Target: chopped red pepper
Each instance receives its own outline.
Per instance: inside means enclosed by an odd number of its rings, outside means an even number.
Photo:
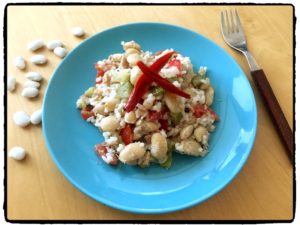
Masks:
[[[160,111],[159,112],[155,111],[151,111],[151,109],[148,113],[149,120],[155,122],[153,121],[158,121],[158,120],[163,118],[164,114],[164,112]]]
[[[168,120],[166,120],[160,119],[159,122],[161,126],[161,129],[166,130],[168,130],[169,125],[168,124]]]
[[[199,118],[205,114],[209,113],[213,118],[215,121],[219,121],[220,120],[218,115],[210,108],[205,105],[198,104],[194,107],[193,112],[194,116],[197,118]]]
[[[142,74],[135,85],[133,90],[125,107],[126,112],[128,112],[132,111],[143,96],[148,90],[152,82],[152,79],[147,76],[148,75]],[[174,52],[169,52],[162,56],[153,63],[150,67],[153,71],[158,72],[161,70],[171,57],[172,56]]]
[[[106,153],[107,155],[108,150],[107,152],[107,145],[106,147],[104,143],[103,144],[99,144],[95,145],[95,150],[97,155],[101,157],[102,159],[107,158]],[[108,164],[113,165],[117,165],[119,160],[118,159],[116,155],[117,154],[113,154],[111,155],[112,159],[108,162]]]
[[[218,115],[210,108],[208,106],[207,110],[210,115],[211,113],[211,115],[214,119],[215,121],[219,121],[220,119]]]
[[[193,109],[193,115],[197,118],[199,118],[207,112],[207,110],[204,105],[200,104],[197,104]]]
[[[130,124],[126,124],[125,127],[120,130],[120,135],[122,139],[125,144],[126,145],[127,145],[133,142],[133,132],[131,127]]]
[[[181,71],[182,67],[181,61],[177,59],[175,59],[173,60],[168,63],[168,68],[174,66],[175,68],[176,66],[178,70]]]
[[[101,157],[106,155],[107,151],[107,147],[103,144],[99,144],[95,145],[95,150],[98,155],[101,156]]]
[[[83,109],[81,111],[81,115],[84,120],[86,120],[91,117],[95,115],[93,111],[92,112],[93,106],[89,105],[88,105]]]
[[[142,72],[152,78],[157,84],[158,85],[165,89],[165,90],[183,97],[186,98],[190,99],[190,95],[187,93],[186,93],[178,88],[169,81],[166,79],[165,79],[152,70],[152,69],[147,67],[142,61],[138,61],[140,62],[137,62],[138,67],[142,70]]]

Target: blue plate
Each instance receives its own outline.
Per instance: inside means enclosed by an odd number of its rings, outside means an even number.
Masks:
[[[255,99],[250,85],[245,75],[239,66],[224,50],[208,39],[192,31],[176,26],[157,23],[139,23],[120,26],[100,32],[84,41],[71,52],[67,56],[59,65],[50,81],[45,95],[43,109],[43,130],[50,153],[55,163],[66,178],[81,191],[95,200],[112,207],[127,211],[141,213],[165,213],[189,207],[202,202],[217,193],[229,183],[237,174],[245,163],[251,151],[255,138],[257,123],[257,115]],[[210,152],[205,158],[197,158],[175,154],[172,167],[168,170],[155,165],[145,169],[123,165],[112,167],[102,162],[96,155],[94,151],[94,145],[103,141],[103,137],[95,127],[82,119],[79,112],[76,108],[76,101],[81,94],[94,83],[95,73],[94,65],[98,60],[106,58],[113,53],[123,52],[120,44],[122,40],[126,41],[135,40],[146,50],[154,52],[168,48],[173,48],[184,55],[190,57],[195,69],[202,65],[208,67],[208,75],[215,90],[215,99],[213,108],[222,119],[216,125],[216,129],[210,138]]]

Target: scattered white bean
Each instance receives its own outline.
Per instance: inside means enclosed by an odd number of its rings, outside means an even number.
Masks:
[[[29,72],[26,74],[26,78],[28,78],[30,80],[34,81],[38,81],[42,80],[42,75],[40,73],[36,72]]]
[[[25,150],[23,149],[25,148],[19,147],[14,147],[10,149],[9,152],[8,156],[11,158],[15,159],[16,160],[21,160],[25,158],[26,154]]]
[[[10,75],[7,77],[7,87],[8,91],[13,91],[15,88],[16,82],[16,78]]]
[[[32,51],[36,51],[37,49],[41,48],[45,45],[44,41],[37,39],[39,40],[35,40],[29,43],[28,45],[28,49]]]
[[[24,87],[26,88],[30,87],[39,88],[40,87],[40,83],[36,81],[30,80],[29,80],[25,82]]]
[[[54,50],[54,54],[55,54],[61,58],[64,58],[67,53],[67,50],[65,48],[61,47],[56,47]]]
[[[130,78],[130,82],[134,85],[135,85],[138,79],[142,74],[142,72],[139,68],[138,66],[134,66],[131,70]]]
[[[73,27],[71,31],[74,36],[80,37],[84,35],[85,33],[84,29],[81,27]]]
[[[36,111],[31,115],[30,119],[31,123],[36,125],[40,123],[42,119],[42,110],[40,109]]]
[[[26,65],[26,63],[23,57],[21,56],[17,56],[14,61],[14,64],[17,68],[22,70],[25,69]]]
[[[36,54],[38,55],[33,55],[31,58],[31,62],[38,65],[45,64],[47,62],[47,58],[43,55],[42,55]]]
[[[14,113],[13,118],[14,121],[16,125],[23,127],[27,126],[30,122],[30,118],[28,114],[23,111],[18,111]]]
[[[24,88],[22,91],[21,95],[24,97],[30,98],[34,98],[34,97],[38,96],[39,92],[37,88],[33,87],[26,87],[28,88]]]
[[[53,50],[58,47],[62,47],[63,45],[62,41],[58,40],[51,40],[53,41],[49,41],[47,44],[47,48],[50,50]]]

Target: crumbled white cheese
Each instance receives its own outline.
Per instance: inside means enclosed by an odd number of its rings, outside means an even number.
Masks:
[[[151,109],[158,112],[159,111],[161,111],[162,106],[161,102],[156,102],[155,105],[153,105]]]
[[[160,74],[162,77],[167,78],[172,78],[178,76],[176,75],[180,73],[180,72],[177,67],[174,66],[170,66],[172,67],[166,68],[161,69]]]
[[[125,147],[125,145],[123,144],[119,144],[116,150],[117,152],[121,152]]]
[[[206,74],[207,68],[208,67],[204,67],[202,66],[200,67],[198,72],[200,76],[204,76]]]
[[[204,104],[205,102],[205,92],[202,90],[198,89],[194,89],[194,92],[197,94],[193,95],[192,101],[193,105],[196,105],[197,103]]]
[[[118,140],[119,139],[115,136],[113,136],[109,137],[109,138],[105,140],[106,144],[109,146],[117,144]]]
[[[155,98],[153,94],[151,92],[144,101],[143,104],[143,105],[146,109],[150,109],[152,106],[155,100]]]
[[[177,81],[175,81],[174,80],[173,85],[179,88],[181,88],[181,84]]]

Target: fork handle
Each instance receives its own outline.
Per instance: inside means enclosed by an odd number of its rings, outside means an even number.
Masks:
[[[260,70],[251,71],[252,76],[257,87],[262,97],[266,104],[272,119],[283,143],[291,161],[292,161],[293,164],[293,154],[294,156],[293,147],[293,134],[291,129],[287,121],[279,104],[267,79],[262,69],[258,69]]]

